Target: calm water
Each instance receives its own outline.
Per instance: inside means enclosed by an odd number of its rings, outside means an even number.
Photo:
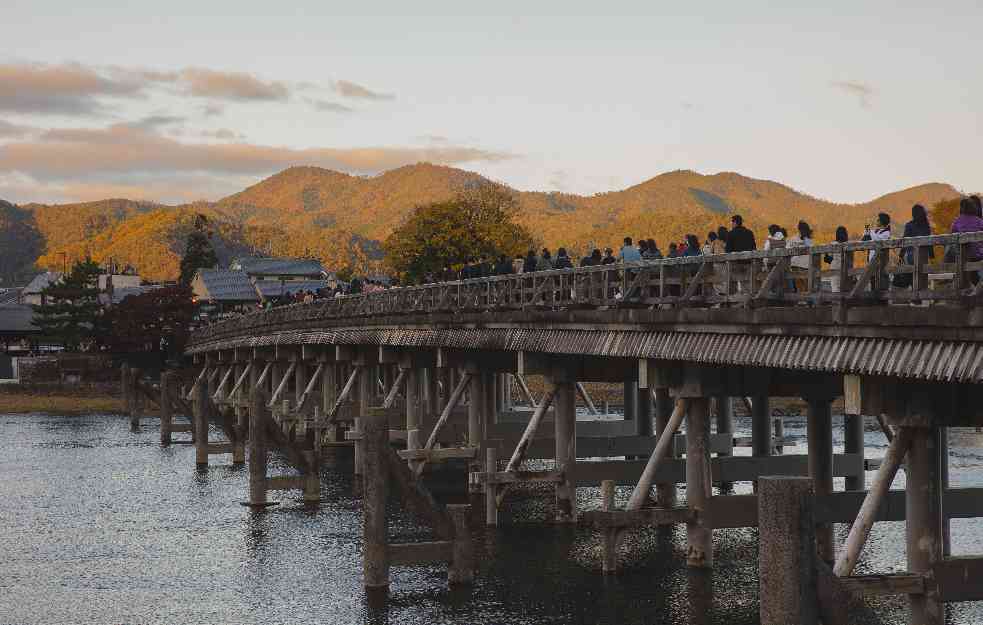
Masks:
[[[598,538],[590,531],[534,524],[552,511],[548,494],[525,493],[502,518],[508,525],[491,532],[476,525],[480,567],[476,584],[468,590],[448,591],[444,566],[394,569],[389,600],[365,596],[360,585],[360,513],[348,456],[322,473],[324,503],[310,508],[281,492],[282,505],[259,514],[239,505],[247,490],[247,474],[219,456],[207,472],[195,472],[193,449],[185,445],[159,448],[155,421],[133,434],[124,418],[108,417],[0,416],[0,623],[35,624],[70,623],[395,623],[528,624],[557,623],[716,623],[734,625],[757,624],[756,531],[715,531],[717,566],[711,579],[687,572],[683,559],[685,531],[667,535],[650,530],[631,537],[624,573],[608,580],[600,574]],[[877,523],[861,567],[865,571],[904,570],[902,523]],[[983,435],[964,432],[952,451],[953,486],[983,486]],[[954,554],[983,553],[983,520],[953,521]],[[876,615],[858,615],[858,623],[904,623],[904,603],[892,600],[875,605]],[[392,534],[399,539],[425,538],[428,534],[393,505]],[[967,625],[983,622],[983,603],[953,605],[950,622]],[[875,458],[884,452],[882,435],[868,432],[868,455]],[[597,506],[597,491],[580,489],[581,507]],[[804,436],[804,422],[790,418],[786,426],[788,435]],[[688,606],[705,604],[713,597],[710,612],[691,611]],[[737,419],[737,430],[747,435],[749,423]],[[840,541],[848,528],[837,526]]]

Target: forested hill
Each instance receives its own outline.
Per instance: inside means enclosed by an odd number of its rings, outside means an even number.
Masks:
[[[0,203],[0,277],[5,285],[36,268],[60,267],[65,257],[75,258],[90,254],[97,260],[112,258],[137,267],[150,279],[174,279],[185,238],[197,212],[210,217],[214,239],[223,262],[234,255],[256,249],[286,255],[315,254],[329,267],[352,265],[359,269],[381,256],[380,243],[415,206],[450,198],[462,188],[489,182],[477,174],[449,167],[419,164],[392,170],[373,177],[361,177],[313,167],[291,167],[221,201],[172,206],[118,199],[58,205]],[[729,222],[728,215],[738,211],[761,234],[769,223],[779,223],[792,230],[800,218],[816,227],[818,240],[829,239],[835,226],[843,224],[855,235],[881,211],[889,212],[898,220],[905,219],[913,203],[931,204],[960,195],[950,184],[933,183],[895,192],[862,204],[836,204],[817,199],[774,182],[749,178],[735,173],[704,175],[689,171],[673,171],[626,189],[587,197],[560,193],[519,192],[520,218],[545,245],[582,251],[587,245],[615,246],[624,235],[653,237],[662,245],[692,231],[702,239],[708,230]]]

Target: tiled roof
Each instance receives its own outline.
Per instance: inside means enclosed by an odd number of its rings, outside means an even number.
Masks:
[[[19,334],[36,333],[40,331],[36,326],[32,325],[33,311],[31,305],[11,304],[0,306],[0,334]]]
[[[135,287],[122,287],[113,289],[112,298],[112,304],[118,304],[121,302],[127,297],[131,295],[139,295],[163,287],[163,285],[143,285]],[[108,299],[108,294],[104,293],[100,295],[100,299]]]
[[[319,280],[302,280],[281,282],[276,280],[256,280],[255,287],[263,299],[275,298],[283,294],[293,294],[299,291],[311,291],[316,293],[318,289],[329,287],[327,281]]]
[[[6,289],[0,290],[0,306],[8,305],[17,303],[22,290],[21,288],[8,288]]]
[[[23,290],[23,295],[39,294],[41,291],[52,283],[61,279],[63,274],[60,272],[49,272],[51,271],[38,274]]]
[[[196,284],[195,293],[199,298],[206,300],[231,302],[258,301],[257,293],[248,275],[244,271],[203,269],[198,272],[196,283],[200,278],[200,283],[205,292],[200,292]]]
[[[245,257],[234,260],[230,265],[230,269],[238,269],[252,275],[312,276],[319,275],[323,272],[323,267],[320,261],[312,259],[282,258]]]

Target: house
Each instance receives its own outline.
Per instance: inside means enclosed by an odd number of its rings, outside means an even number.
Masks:
[[[220,312],[228,311],[258,305],[259,297],[251,279],[244,271],[236,270],[210,269],[200,269],[195,275],[191,283],[191,287],[196,302],[204,303]]]
[[[283,296],[292,296],[296,293],[310,291],[316,294],[320,289],[333,288],[327,280],[295,280],[289,281],[257,280],[254,284],[256,291],[263,302]]]
[[[37,275],[29,284],[22,289],[21,294],[21,300],[23,304],[41,305],[41,292],[50,285],[62,279],[63,275],[61,272],[55,272],[47,271]]]

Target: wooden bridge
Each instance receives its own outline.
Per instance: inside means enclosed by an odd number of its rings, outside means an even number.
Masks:
[[[603,571],[614,572],[623,533],[644,525],[686,524],[690,567],[713,568],[712,528],[760,527],[762,623],[849,623],[844,596],[855,594],[908,594],[912,624],[942,624],[945,601],[983,600],[983,559],[949,555],[949,519],[983,516],[983,489],[949,489],[946,427],[983,427],[983,285],[977,253],[983,232],[610,265],[409,287],[258,312],[196,330],[187,350],[203,368],[181,401],[193,400],[199,460],[249,444],[250,505],[267,506],[267,490],[301,487],[307,500],[317,499],[316,466],[325,450],[355,442],[355,471],[364,479],[365,586],[387,587],[390,564],[447,560],[452,583],[470,581],[473,569],[466,508],[438,504],[419,479],[435,464],[453,459],[469,463],[468,489],[483,504],[485,523],[496,525],[510,486],[535,481],[553,484],[556,522],[590,524],[599,530]],[[905,574],[852,575],[872,524],[879,520],[906,520],[908,570]],[[392,487],[434,527],[437,542],[390,545],[384,503]],[[802,398],[808,409],[807,455],[776,455],[788,443],[771,419],[770,400],[782,397]],[[577,419],[578,410],[598,412],[585,383],[616,383],[625,409],[617,420]],[[864,461],[865,416],[891,440],[885,457],[879,464]],[[286,454],[300,476],[268,477],[265,456],[271,444]],[[845,450],[833,454],[831,405],[841,397],[844,405]],[[733,405],[744,405],[753,418],[749,442],[733,437]],[[591,511],[578,505],[577,488],[601,486],[603,508]],[[754,481],[756,495],[713,494],[711,484]],[[230,448],[208,443],[207,419],[224,422]],[[832,522],[852,525],[847,543],[835,545]],[[908,476],[904,493],[888,489],[903,462]],[[541,376],[545,391],[536,399],[526,386],[531,376]],[[528,470],[526,459],[549,459],[550,470]],[[625,503],[616,500],[616,484],[633,487]],[[733,456],[734,444],[750,444],[752,456]],[[676,483],[686,484],[686,505],[676,504]],[[834,476],[846,476],[846,490],[834,492]],[[877,474],[868,489],[864,471],[877,465]]]

